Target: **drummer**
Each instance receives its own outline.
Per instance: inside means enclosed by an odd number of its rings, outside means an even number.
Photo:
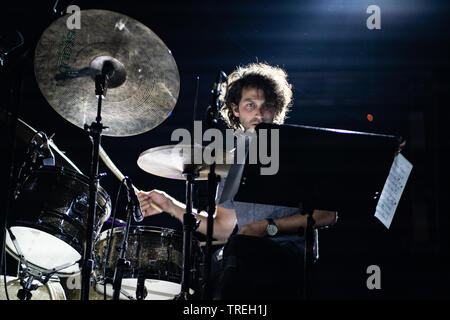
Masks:
[[[221,195],[227,179],[221,179],[216,200],[217,205],[214,219],[213,238],[220,240],[228,240],[220,260],[214,256],[215,283],[214,299],[294,299],[300,297],[301,291],[304,239],[297,230],[306,227],[306,216],[301,214],[298,208],[294,208],[238,202],[231,200],[222,200]],[[222,106],[220,113],[227,125],[236,130],[254,130],[257,124],[265,122],[283,123],[292,104],[292,87],[287,80],[287,73],[281,68],[262,63],[253,63],[248,65],[238,67],[228,78],[228,94],[221,97]],[[139,196],[143,213],[146,217],[160,213],[164,211],[182,221],[186,206],[163,191],[153,190],[149,192],[140,192]],[[318,228],[334,224],[337,219],[337,212],[314,210],[313,217]],[[207,219],[205,213],[196,213],[195,217],[200,223],[197,231],[206,235]],[[162,211],[155,209],[150,203],[156,204]]]

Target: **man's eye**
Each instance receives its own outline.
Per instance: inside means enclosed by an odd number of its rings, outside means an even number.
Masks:
[[[252,107],[255,105],[252,103],[248,103],[247,105],[248,107]]]

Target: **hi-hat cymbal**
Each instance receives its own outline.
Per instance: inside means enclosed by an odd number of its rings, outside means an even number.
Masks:
[[[34,137],[38,143],[42,143],[42,138],[38,135],[36,130],[18,117],[16,132],[16,136],[22,145],[25,144],[29,144]],[[76,171],[81,174],[83,174],[70,159],[58,148],[54,142],[50,140],[49,145],[52,150],[55,157],[55,164],[56,166],[69,168]],[[12,117],[10,113],[0,107],[0,122],[4,123],[6,127],[12,121]]]
[[[114,67],[114,73],[110,80],[105,100],[102,104],[102,123],[110,129],[103,134],[109,136],[129,136],[146,132],[157,126],[169,116],[177,102],[179,91],[179,75],[176,63],[170,51],[159,37],[143,24],[125,15],[105,10],[81,10],[80,14],[81,28],[70,30],[67,26],[68,15],[55,20],[44,32],[36,48],[34,65],[37,82],[42,93],[48,102],[60,115],[73,124],[81,128],[86,124],[90,125],[95,120],[97,112],[97,98],[95,94],[95,75],[100,73],[104,62],[108,61]]]
[[[198,146],[193,147],[186,145],[167,145],[165,146],[155,147],[143,152],[139,157],[137,163],[140,168],[145,171],[154,175],[167,178],[181,180],[185,180],[184,172],[195,172],[199,175],[195,180],[207,180],[210,169],[210,165],[206,164],[204,160],[203,153],[206,147]],[[227,176],[231,163],[233,163],[234,155],[232,152],[222,152],[222,156],[220,159],[217,151],[217,153],[215,173],[223,178]],[[201,155],[199,163],[195,160],[195,152]]]

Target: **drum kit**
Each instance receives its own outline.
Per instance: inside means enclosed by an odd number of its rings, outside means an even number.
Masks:
[[[6,227],[6,251],[19,262],[18,278],[8,277],[6,287],[2,285],[0,298],[4,299],[4,292],[7,288],[13,296],[23,300],[34,299],[65,299],[66,295],[59,284],[77,279],[80,299],[188,299],[201,292],[205,277],[201,271],[205,255],[199,243],[193,236],[195,221],[192,211],[192,184],[197,179],[210,179],[210,173],[226,176],[228,165],[191,165],[191,160],[183,155],[178,146],[164,146],[150,149],[142,153],[137,163],[145,172],[167,178],[186,180],[186,211],[182,234],[172,229],[146,226],[131,226],[132,216],[139,222],[139,203],[135,201],[137,188],[117,168],[101,146],[101,135],[121,137],[144,133],[161,124],[171,113],[178,99],[180,81],[177,66],[171,52],[156,34],[143,24],[122,14],[103,10],[83,10],[81,14],[81,29],[68,29],[65,16],[58,18],[42,34],[35,51],[34,68],[37,84],[47,101],[63,118],[90,134],[93,149],[90,176],[84,175],[58,148],[44,132],[38,132],[18,118],[16,134],[29,143],[25,159],[15,180],[14,196]],[[112,205],[110,196],[99,184],[98,163],[100,157],[128,190],[127,220],[120,222],[111,216]],[[1,114],[5,121],[11,115]],[[210,246],[212,230],[207,241]]]

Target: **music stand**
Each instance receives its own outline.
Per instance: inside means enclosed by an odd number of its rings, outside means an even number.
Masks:
[[[279,168],[275,175],[261,175],[261,169],[270,167],[274,163],[264,165],[258,160],[255,164],[249,163],[251,149],[247,157],[243,172],[234,197],[234,201],[256,203],[300,208],[300,212],[307,215],[307,226],[304,231],[305,239],[304,272],[304,296],[309,299],[312,287],[310,274],[313,262],[314,222],[312,216],[314,209],[337,211],[341,211],[351,207],[356,195],[373,201],[374,197],[380,195],[395,155],[400,151],[403,139],[396,136],[315,127],[300,125],[281,125],[262,123],[256,127],[256,139],[252,139],[252,143],[258,142],[257,148],[259,156],[262,135],[266,132],[268,153],[274,162],[274,155],[279,148]],[[275,133],[279,133],[279,142],[271,140]]]

